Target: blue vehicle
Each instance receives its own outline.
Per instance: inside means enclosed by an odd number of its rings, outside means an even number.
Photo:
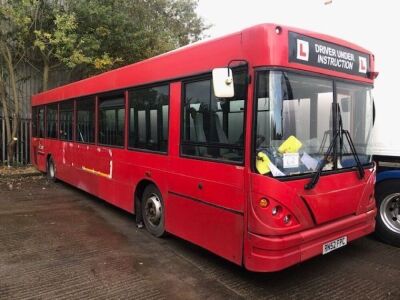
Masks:
[[[376,219],[376,233],[379,238],[390,244],[400,247],[400,156],[379,156],[381,155],[373,157],[377,164],[377,180],[375,190],[375,195],[377,203],[378,213]]]
[[[378,238],[390,244],[400,247],[400,154],[399,123],[400,101],[395,97],[387,96],[386,92],[391,91],[393,87],[387,78],[377,90],[381,93],[380,97],[376,99],[375,103],[376,107],[376,117],[373,132],[371,152],[374,154],[374,160],[377,166],[377,180],[375,188],[375,195],[378,212],[376,219],[376,234]]]

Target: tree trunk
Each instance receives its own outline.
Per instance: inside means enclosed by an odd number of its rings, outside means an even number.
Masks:
[[[8,140],[7,147],[7,163],[8,167],[11,167],[12,163],[13,161],[14,163],[14,159],[15,149],[16,141],[12,139],[13,140]]]
[[[2,95],[3,107],[5,115],[6,121],[7,133],[7,137],[8,165],[10,166],[14,161],[14,155],[15,145],[17,141],[17,134],[19,127],[20,101],[17,91],[17,83],[13,64],[13,60],[11,52],[8,46],[3,43],[0,47],[1,53],[6,63],[8,75],[9,75],[11,91],[11,97],[14,103],[14,110],[12,114],[8,105],[5,93],[5,86],[3,86],[4,90],[4,95]],[[10,124],[10,115],[12,115],[12,124]]]
[[[43,80],[42,84],[43,86],[43,90],[41,91],[46,91],[48,88],[49,74],[50,68],[49,64],[46,59],[44,59],[43,74]]]
[[[9,114],[9,106],[7,102],[5,84],[2,78],[0,78],[0,96],[1,102],[3,109],[3,115],[5,122],[6,133],[7,139],[7,163],[9,167],[11,166],[11,162],[13,161],[15,146],[14,148],[16,141],[11,137],[13,137],[12,132],[12,126]]]
[[[7,137],[11,137],[11,124],[9,114],[9,107],[7,101],[5,85],[3,78],[0,78],[0,98],[3,109],[3,116],[5,121],[6,135]],[[9,167],[11,162],[10,157],[9,144],[7,139],[7,151],[8,155],[7,156],[7,161]],[[13,155],[13,150],[11,150],[12,157]]]

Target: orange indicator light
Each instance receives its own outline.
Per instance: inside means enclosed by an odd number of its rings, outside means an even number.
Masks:
[[[263,198],[262,198],[259,203],[260,207],[264,208],[268,207],[269,203],[269,201],[267,199]]]

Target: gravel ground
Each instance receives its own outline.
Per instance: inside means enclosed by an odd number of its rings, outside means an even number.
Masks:
[[[8,177],[6,178],[19,177],[35,175],[39,175],[40,173],[39,171],[32,166],[14,167],[9,167],[1,165],[0,166],[0,178],[6,179],[4,178]]]
[[[161,239],[152,238],[145,230],[136,229],[134,217],[66,184],[49,182],[41,176],[17,177],[0,176],[0,299],[146,299],[234,299],[238,298],[283,299],[400,299],[400,249],[382,243],[371,237],[361,239],[328,255],[318,257],[281,272],[268,274],[251,273],[183,240],[171,236]]]

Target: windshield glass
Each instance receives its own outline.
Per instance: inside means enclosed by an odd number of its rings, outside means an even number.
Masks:
[[[340,111],[338,118],[341,118],[344,130],[348,130],[360,160],[361,164],[366,164],[371,162],[371,156],[368,152],[368,148],[373,124],[373,99],[371,95],[371,87],[339,82],[336,83],[337,95],[337,101],[339,105]],[[338,168],[344,168],[356,166],[356,162],[351,152],[350,146],[347,140],[344,140],[342,148],[339,145],[339,155],[340,163],[338,163]]]
[[[328,149],[333,138],[333,114],[332,105],[334,101],[333,80],[325,79],[279,71],[263,71],[258,74],[256,101],[257,108],[256,123],[255,150],[256,168],[259,173],[276,177],[302,174],[315,172]],[[343,129],[349,130],[362,164],[369,163],[371,158],[367,154],[367,147],[372,124],[372,102],[369,89],[365,87],[351,84],[337,83],[338,100],[341,110]],[[335,165],[333,157],[328,158],[322,171],[351,167],[357,165],[346,140],[341,147],[338,143],[336,152],[342,154]]]

